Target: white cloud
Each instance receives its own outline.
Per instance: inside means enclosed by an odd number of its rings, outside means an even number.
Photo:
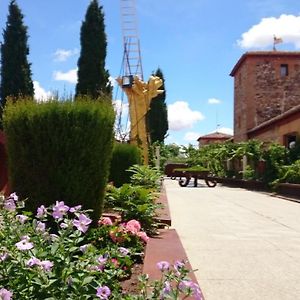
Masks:
[[[76,48],[72,50],[58,49],[56,51],[53,55],[54,57],[54,61],[62,62],[65,61],[70,57],[79,53],[78,48],[77,50]]]
[[[194,144],[196,140],[197,142],[197,140],[201,135],[200,133],[196,132],[187,132],[184,137],[184,140],[190,142],[194,142]]]
[[[50,91],[45,91],[45,89],[43,89],[38,81],[33,81],[34,89],[34,98],[38,101],[47,101],[48,99],[52,97],[52,95]]]
[[[209,99],[208,100],[208,104],[220,104],[221,102],[221,100],[215,98],[211,98]]]
[[[66,81],[74,84],[77,83],[77,67],[76,69],[72,69],[66,72],[56,71],[55,71],[53,75],[54,79],[58,81]]]
[[[220,127],[222,128],[218,128],[217,131],[221,133],[232,135],[233,135],[233,129],[224,127]]]
[[[112,86],[114,87],[116,84],[117,83],[115,79],[111,76],[108,77],[110,78],[108,78],[111,85]]]
[[[122,101],[120,100],[117,100],[113,101],[113,103],[114,109],[118,117],[122,111],[122,113],[123,116],[127,116],[128,115],[128,111],[129,107],[128,103],[122,103]]]
[[[295,48],[300,48],[300,16],[282,14],[279,18],[274,17],[264,18],[257,24],[253,26],[246,32],[242,34],[242,39],[237,41],[238,45],[242,48],[263,48],[268,47],[273,45],[273,39],[274,35],[279,38],[282,38],[283,43],[289,43],[294,44]]]
[[[172,130],[178,131],[186,128],[190,128],[194,125],[193,124],[204,119],[204,115],[200,112],[191,110],[188,103],[184,101],[178,101],[174,103],[169,105],[168,106],[168,115],[169,129]]]

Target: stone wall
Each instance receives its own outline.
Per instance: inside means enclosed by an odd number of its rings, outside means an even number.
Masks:
[[[254,101],[256,105],[256,109],[257,125],[258,125],[268,120],[285,112],[295,106],[300,104],[300,74],[299,69],[300,65],[297,63],[291,62],[287,64],[289,68],[289,72],[288,76],[280,76],[280,63],[276,62],[269,61],[265,62],[256,63],[254,88],[256,92]],[[294,68],[294,71],[290,70]]]
[[[247,132],[251,129],[285,112],[295,106],[300,104],[300,52],[282,52],[270,51],[268,52],[251,52],[244,54],[235,67],[231,75],[234,76],[234,140],[238,142],[248,140]],[[288,76],[281,76],[281,65],[288,65]]]

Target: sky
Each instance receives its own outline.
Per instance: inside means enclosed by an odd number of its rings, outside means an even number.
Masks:
[[[158,1],[136,0],[137,15],[143,70],[145,81],[159,66],[164,74],[168,112],[169,129],[166,143],[175,143],[179,145],[197,144],[197,137],[216,131],[233,134],[233,78],[228,75],[240,57],[247,51],[272,50],[274,35],[284,41],[276,46],[278,50],[300,51],[300,7],[295,0],[183,0],[162,0]],[[80,28],[90,0],[16,0],[24,16],[24,22],[28,29],[30,53],[28,59],[31,64],[36,97],[45,99],[56,92],[63,97],[74,94],[77,77],[77,62],[80,52]],[[105,29],[108,43],[106,65],[112,79],[121,75],[123,48],[120,11],[120,0],[99,0],[105,16]],[[0,0],[0,28],[3,33],[7,19],[9,0]],[[123,97],[121,91],[115,87],[113,99],[117,105]],[[4,41],[1,33],[0,42]],[[123,117],[126,113],[126,104],[124,110]]]

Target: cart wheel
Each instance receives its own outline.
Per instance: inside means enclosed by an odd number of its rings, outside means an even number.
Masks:
[[[215,187],[217,185],[217,181],[215,180],[209,180],[205,179],[205,183],[206,183],[208,187]]]
[[[187,180],[185,180],[180,177],[179,181],[179,185],[182,187],[186,187],[189,183],[190,181],[190,177],[183,177]]]

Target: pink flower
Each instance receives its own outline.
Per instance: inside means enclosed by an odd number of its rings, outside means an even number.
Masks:
[[[119,227],[119,228],[111,230],[109,233],[110,237],[113,241],[113,242],[117,243],[121,243],[125,241],[124,230],[122,227]]]
[[[116,258],[112,258],[111,261],[114,265],[116,267],[118,267],[119,266],[119,262]]]
[[[28,250],[33,248],[34,247],[32,243],[28,241],[31,239],[27,236],[23,236],[25,237],[22,237],[20,242],[16,243],[15,245],[18,249],[23,251],[24,250]]]
[[[73,221],[73,225],[80,231],[84,233],[87,231],[88,227],[88,226],[92,221],[92,220],[88,218],[88,217],[83,214],[80,214],[78,219],[76,219]]]
[[[125,227],[127,231],[131,232],[132,234],[136,234],[140,231],[141,227],[140,223],[136,220],[129,220],[131,221],[127,222],[126,227]]]
[[[40,219],[46,217],[47,213],[47,211],[44,205],[41,205],[41,206],[37,208],[37,213],[36,217]]]
[[[98,224],[101,225],[109,225],[109,226],[113,225],[112,220],[108,217],[103,217],[99,220]]]
[[[5,300],[10,300],[13,294],[13,293],[8,290],[4,288],[1,288],[0,291],[0,299]]]
[[[137,233],[137,236],[141,238],[143,241],[147,243],[149,239],[149,238],[145,232],[141,231]]]
[[[61,218],[68,212],[69,208],[67,205],[65,205],[63,201],[57,202],[59,201],[56,201],[56,205],[53,207],[53,211],[52,216],[57,219]]]

